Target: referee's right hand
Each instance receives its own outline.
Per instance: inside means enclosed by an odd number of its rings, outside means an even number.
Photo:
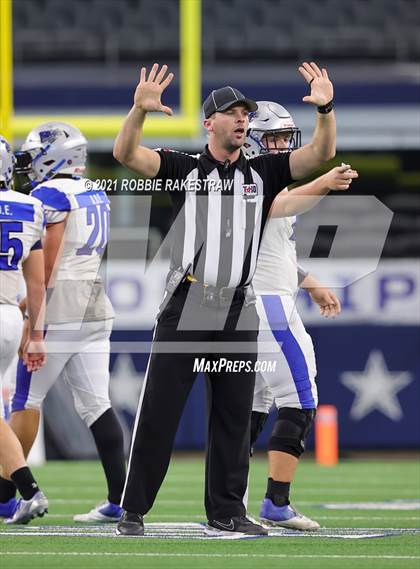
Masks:
[[[140,74],[140,81],[136,89],[134,97],[134,106],[146,112],[163,112],[169,115],[174,114],[170,107],[162,105],[161,100],[161,95],[171,82],[174,76],[172,72],[165,77],[168,68],[167,65],[163,65],[159,71],[159,66],[156,62],[152,67],[146,80],[146,68],[142,66]]]

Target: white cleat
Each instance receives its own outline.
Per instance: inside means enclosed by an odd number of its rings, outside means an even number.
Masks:
[[[48,501],[42,491],[38,491],[30,500],[25,500],[21,499],[18,503],[18,505],[12,517],[3,520],[5,524],[26,524],[31,520],[37,516],[41,517],[48,512]]]
[[[265,498],[262,504],[260,512],[260,519],[264,526],[277,527],[282,527],[287,529],[291,529],[303,531],[315,531],[320,529],[320,524],[317,522],[301,514],[291,505],[281,506],[274,505],[270,499]]]
[[[107,501],[100,504],[88,512],[89,513],[74,515],[73,520],[77,522],[88,523],[92,523],[96,522],[103,523],[115,523],[119,521],[124,511],[119,505],[110,503],[111,502]]]

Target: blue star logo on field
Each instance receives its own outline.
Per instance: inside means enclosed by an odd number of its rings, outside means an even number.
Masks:
[[[350,412],[350,417],[355,421],[359,421],[375,410],[380,412],[393,421],[400,421],[404,415],[398,398],[397,393],[409,385],[414,379],[412,374],[406,371],[390,371],[388,368],[382,352],[373,350],[370,354],[364,371],[349,371],[341,374],[340,381],[349,389],[355,393],[355,397]]]
[[[419,534],[420,530],[415,528],[322,528],[316,532],[306,532],[282,528],[269,528],[268,538],[310,538],[355,540],[399,536],[406,534]],[[141,539],[153,539],[202,540],[209,542],[238,540],[261,539],[261,536],[250,536],[238,533],[231,535],[224,535],[209,537],[204,534],[203,525],[199,523],[165,522],[167,523],[147,523],[145,534]],[[108,525],[92,525],[86,526],[64,526],[60,525],[32,526],[17,529],[7,527],[0,535],[17,537],[25,536],[34,536],[56,538],[62,537],[79,539],[88,537],[105,538],[115,539],[115,528]],[[141,557],[151,555],[146,552],[134,551],[125,555]],[[222,554],[213,551],[202,554],[208,558]],[[278,553],[278,558],[293,557],[293,554]],[[117,557],[122,553],[113,552],[105,556],[113,555]],[[263,561],[264,552],[257,554]],[[188,552],[182,556],[189,557]],[[160,556],[159,552],[152,555]],[[272,558],[277,554],[270,554]],[[169,554],[162,553],[163,557]],[[401,559],[406,559],[407,557],[402,556]],[[299,558],[299,553],[294,556]],[[76,551],[74,555],[80,555]],[[178,552],[173,555],[180,555]],[[243,554],[238,554],[239,558]]]
[[[136,370],[130,355],[126,354],[119,354],[115,363],[111,375],[110,389],[113,405],[119,409],[127,411],[133,415],[136,414],[139,396],[144,378],[144,373],[140,373]]]

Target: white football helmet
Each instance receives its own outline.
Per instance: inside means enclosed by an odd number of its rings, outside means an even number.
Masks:
[[[257,101],[258,110],[250,114],[249,120],[249,124],[246,141],[243,147],[244,153],[250,158],[273,151],[278,152],[289,152],[301,146],[301,131],[296,126],[291,115],[284,107],[277,103],[266,101]],[[272,147],[267,147],[262,140],[265,135],[274,135],[280,133],[290,133],[290,138],[287,149]]]
[[[10,145],[9,144],[6,139],[0,136],[0,181],[1,185],[9,189],[12,187],[14,166],[16,162],[16,160]]]
[[[26,163],[27,167],[26,172],[30,179],[37,184],[52,178],[59,173],[75,176],[80,176],[86,168],[87,150],[87,141],[79,129],[66,123],[53,121],[53,122],[45,123],[33,129],[28,135],[18,156],[18,162]],[[25,153],[30,155],[30,161],[24,159]]]

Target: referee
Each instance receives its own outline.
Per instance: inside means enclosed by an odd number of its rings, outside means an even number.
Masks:
[[[187,398],[196,376],[194,360],[206,357],[211,365],[208,375],[210,388],[205,490],[205,505],[208,522],[205,530],[208,535],[236,534],[268,535],[263,527],[247,519],[243,499],[247,484],[249,457],[249,427],[255,379],[254,366],[257,356],[258,317],[250,284],[255,269],[261,233],[276,194],[296,178],[308,175],[309,152],[295,160],[296,177],[291,171],[288,153],[270,154],[247,160],[241,152],[248,128],[248,113],[257,110],[257,104],[232,87],[223,87],[212,92],[203,104],[204,124],[209,136],[208,145],[200,156],[192,156],[168,150],[153,150],[138,145],[147,112],[158,111],[171,115],[173,110],[161,104],[161,94],[172,80],[173,74],[155,64],[146,78],[146,69],[142,68],[132,107],[115,142],[114,157],[143,177],[160,179],[168,189],[177,182],[177,190],[170,192],[173,208],[173,246],[165,296],[157,320],[152,347],[133,432],[126,481],[121,504],[125,511],[117,527],[117,535],[144,535],[143,517],[151,508],[166,473],[177,428]],[[222,369],[213,345],[229,346],[232,342],[247,346],[246,353],[223,353],[223,358],[231,364]],[[202,348],[194,353],[191,349],[174,353],[159,353],[158,344],[175,342],[191,347],[196,341]],[[329,141],[336,128],[332,116],[321,128],[317,136]],[[322,73],[309,66],[307,82],[322,83]],[[315,102],[320,113],[326,103],[333,108],[326,89]]]

